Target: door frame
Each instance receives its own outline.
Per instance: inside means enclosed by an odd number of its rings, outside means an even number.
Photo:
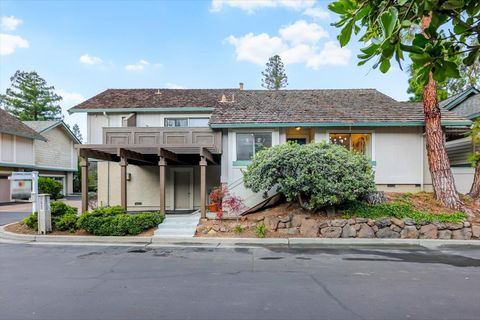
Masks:
[[[176,168],[172,168],[172,186],[171,201],[173,210],[193,210],[194,208],[194,196],[193,189],[194,181],[193,167],[183,168],[178,167]],[[176,191],[175,180],[175,173],[178,172],[185,172],[189,173],[190,179],[189,191],[190,193],[189,204],[189,208],[185,208],[179,209],[176,208],[175,195]]]

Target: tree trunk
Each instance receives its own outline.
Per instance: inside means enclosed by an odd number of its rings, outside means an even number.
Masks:
[[[471,197],[475,199],[478,199],[480,195],[480,161],[477,161],[475,169],[474,179],[472,184],[471,189],[468,194]]]
[[[423,101],[425,120],[426,146],[427,150],[428,162],[431,175],[433,188],[436,199],[449,208],[457,209],[461,209],[462,205],[455,186],[445,145],[444,133],[441,127],[441,114],[437,99],[437,92],[436,83],[433,79],[432,73],[430,73],[428,83],[423,89]]]
[[[449,208],[457,209],[461,209],[462,205],[456,189],[445,145],[445,139],[443,131],[441,127],[441,114],[437,97],[437,86],[436,82],[433,78],[432,72],[430,72],[428,82],[423,89],[423,102],[425,121],[426,146],[429,168],[431,175],[433,188],[436,199]],[[432,18],[431,14],[422,18],[422,31],[429,27]],[[424,36],[428,38],[427,34],[423,32]]]

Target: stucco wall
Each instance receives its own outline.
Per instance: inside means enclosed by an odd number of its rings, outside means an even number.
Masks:
[[[131,174],[131,180],[127,182],[127,206],[129,210],[158,210],[159,206],[159,170],[158,166],[142,166],[128,165],[127,169],[127,173]],[[99,205],[103,206],[120,204],[120,167],[118,163],[108,162],[98,162],[98,197]],[[176,168],[190,168],[193,172],[193,208],[198,210],[200,203],[200,171],[199,166],[179,166],[167,165],[166,176],[166,210],[173,210],[173,195],[174,191],[173,176],[173,170]],[[220,165],[209,165],[207,168],[207,193],[214,187],[220,184]]]

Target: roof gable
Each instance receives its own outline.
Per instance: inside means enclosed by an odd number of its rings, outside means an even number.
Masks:
[[[440,106],[445,109],[448,110],[452,110],[468,98],[473,95],[475,95],[480,94],[480,91],[473,87],[471,87],[457,94],[452,96],[441,102],[440,101]]]
[[[75,135],[70,129],[64,122],[60,120],[61,121],[24,121],[25,124],[39,133],[42,133],[47,132],[55,128],[60,127],[75,143],[80,144],[82,144],[81,143]]]
[[[0,133],[4,133],[23,137],[33,139],[41,140],[46,142],[46,139],[36,131],[29,127],[13,116],[6,111],[0,108]]]

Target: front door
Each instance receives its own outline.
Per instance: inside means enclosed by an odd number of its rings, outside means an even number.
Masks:
[[[174,210],[193,210],[192,191],[192,174],[191,170],[185,170],[176,169],[174,172]]]

